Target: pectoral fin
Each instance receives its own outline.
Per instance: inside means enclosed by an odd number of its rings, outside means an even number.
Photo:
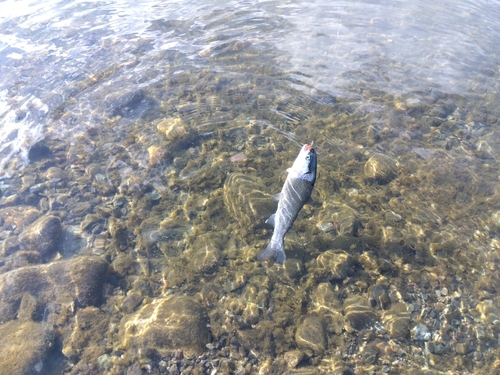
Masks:
[[[265,223],[270,225],[274,227],[275,225],[275,214],[272,214],[265,222]]]
[[[276,193],[278,194],[275,194],[270,198],[274,201],[279,202],[281,195],[281,193]]]

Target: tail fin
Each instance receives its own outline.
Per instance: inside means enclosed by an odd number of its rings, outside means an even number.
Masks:
[[[272,259],[276,262],[282,264],[286,261],[286,256],[284,250],[284,240],[280,241],[274,241],[276,242],[271,241],[267,246],[263,252],[259,255],[257,259],[261,261]]]

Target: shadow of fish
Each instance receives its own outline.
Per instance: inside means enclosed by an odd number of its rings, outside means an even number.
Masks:
[[[304,204],[309,200],[313,189],[316,177],[317,161],[317,155],[312,145],[305,144],[302,148],[294,162],[291,168],[287,169],[288,175],[279,197],[278,207],[276,213],[270,216],[266,222],[274,227],[273,235],[270,242],[262,253],[259,255],[258,260],[263,260],[274,259],[277,263],[284,264],[286,257],[284,247],[284,238],[286,234],[292,226]]]

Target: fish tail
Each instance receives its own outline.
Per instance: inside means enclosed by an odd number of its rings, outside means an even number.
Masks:
[[[282,264],[285,262],[286,258],[284,247],[284,240],[278,241],[272,241],[267,245],[267,246],[263,252],[259,255],[257,259],[261,261],[272,259],[277,263]]]

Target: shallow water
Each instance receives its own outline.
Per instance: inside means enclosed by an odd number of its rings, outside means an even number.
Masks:
[[[500,146],[498,46],[500,42],[500,5],[497,1],[423,2],[309,2],[291,1],[159,2],[5,1],[0,3],[0,286],[3,341],[0,362],[21,351],[27,365],[10,372],[139,374],[144,373],[238,373],[474,373],[498,372],[500,195],[498,191]],[[281,190],[284,175],[303,143],[312,141],[319,154],[319,175],[311,203],[306,205],[286,239],[287,261],[284,267],[255,261],[273,232],[263,221],[276,209],[270,196]],[[20,330],[40,343],[24,349],[10,334]],[[186,325],[200,329],[193,337]]]

